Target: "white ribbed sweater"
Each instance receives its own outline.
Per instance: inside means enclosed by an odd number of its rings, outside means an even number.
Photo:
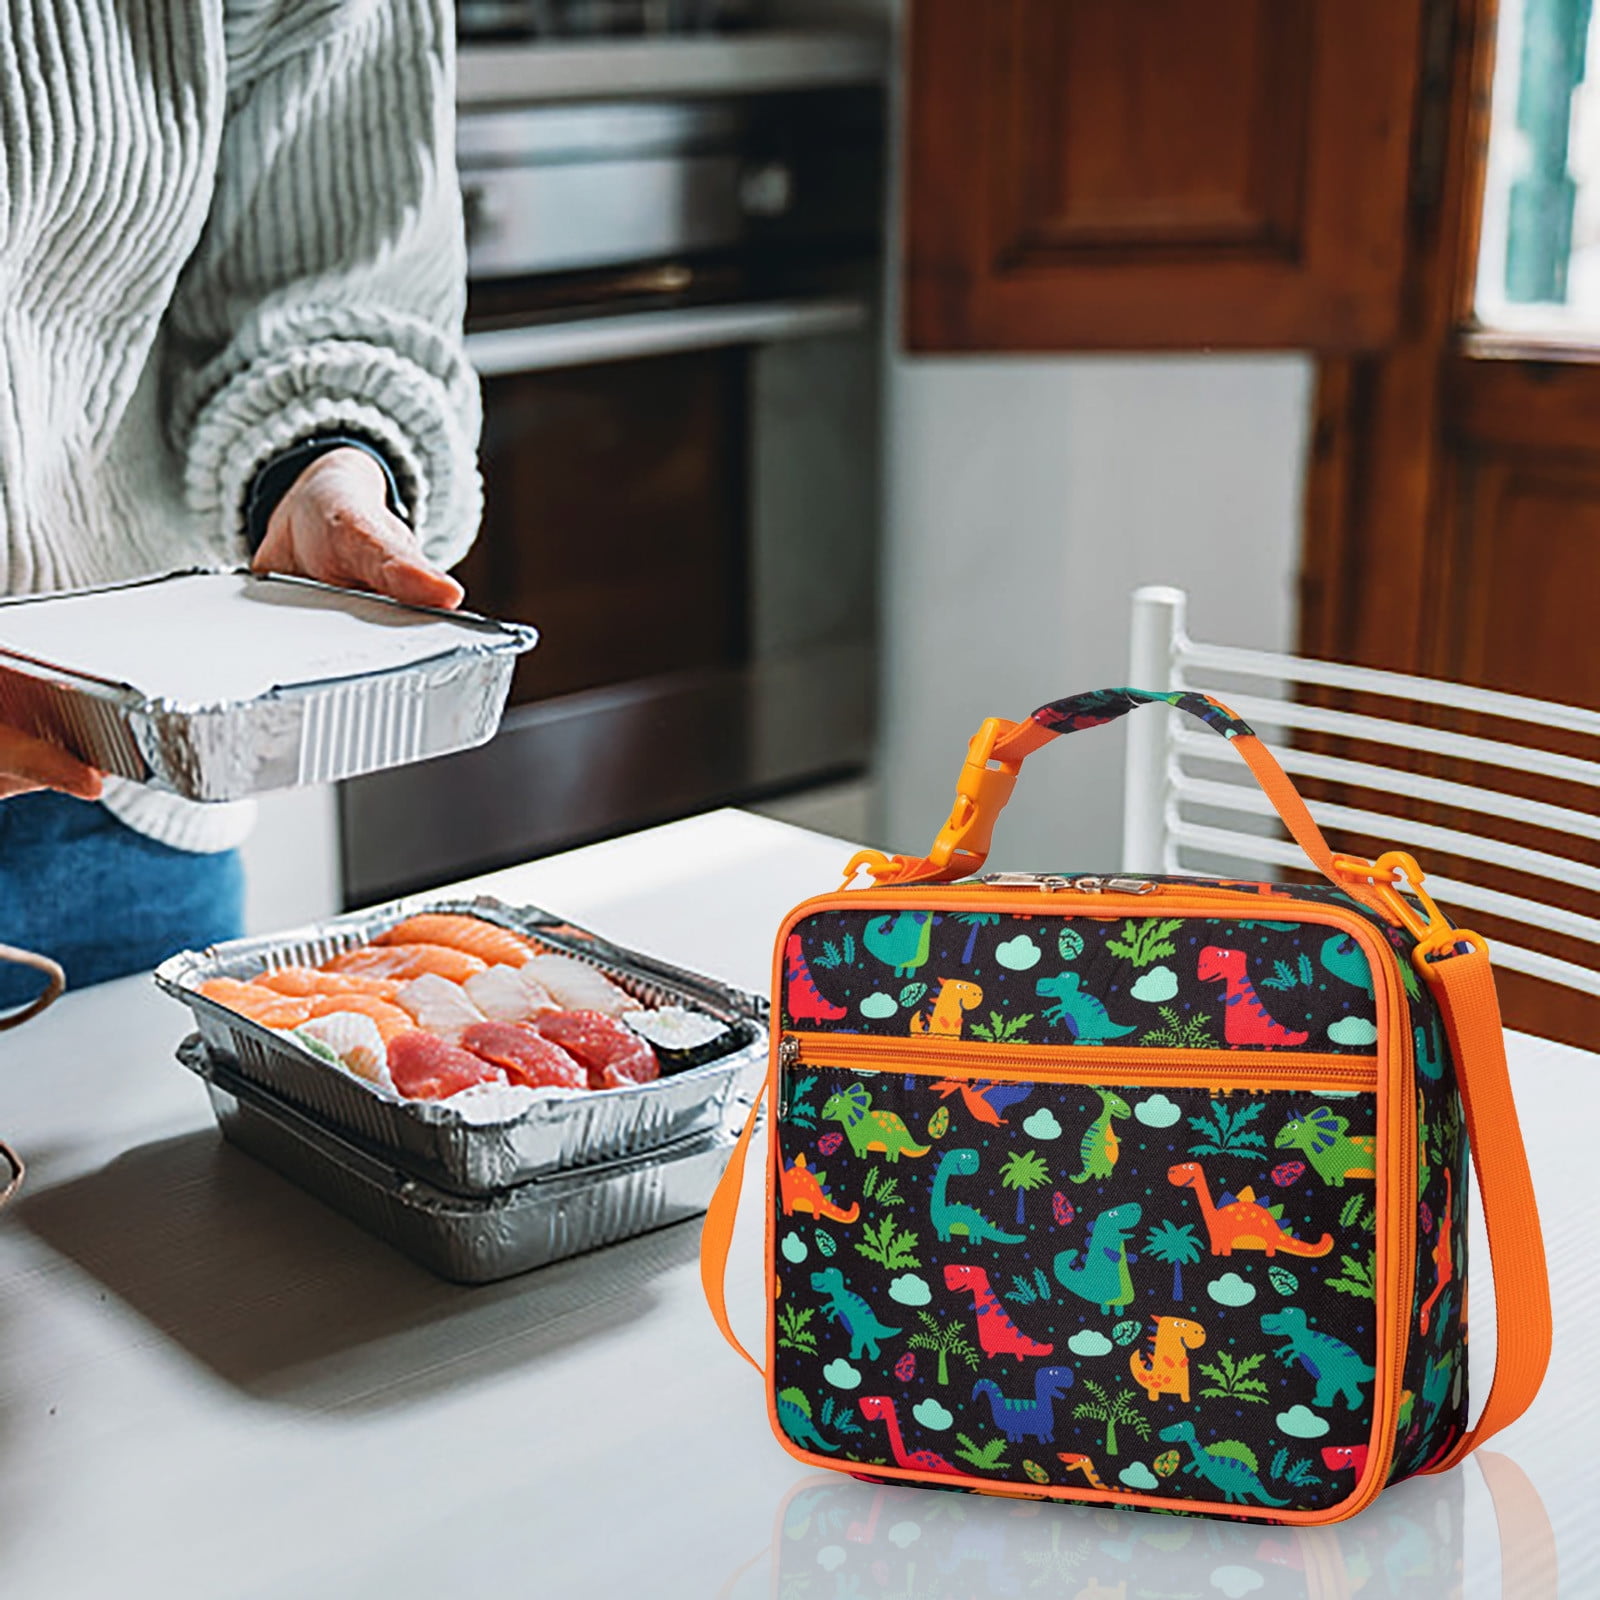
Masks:
[[[0,591],[18,594],[101,582],[183,566],[243,561],[242,501],[258,468],[291,444],[314,433],[351,430],[373,439],[390,459],[428,554],[446,566],[463,554],[479,521],[478,392],[460,342],[465,257],[453,155],[453,18],[443,0],[7,0],[0,35]],[[119,783],[107,803],[139,830],[188,848],[221,848],[241,832],[235,808],[195,808]]]

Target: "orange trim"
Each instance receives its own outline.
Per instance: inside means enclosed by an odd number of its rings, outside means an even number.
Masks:
[[[763,1095],[770,1099],[776,1072],[770,1068],[763,1093],[757,1095],[706,1212],[701,1238],[700,1265],[703,1290],[714,1320],[729,1345],[764,1377],[763,1369],[735,1335],[727,1311],[725,1292],[726,1267],[731,1247],[751,1139],[759,1117]],[[765,1210],[771,1210],[770,1197]]]
[[[1469,1140],[1489,1243],[1497,1318],[1496,1362],[1488,1398],[1476,1423],[1429,1472],[1446,1471],[1522,1414],[1536,1397],[1548,1364],[1552,1338],[1552,1321],[1543,1234],[1510,1083],[1496,989],[1484,942],[1476,934],[1462,934],[1467,951],[1420,964],[1443,1010],[1466,1115]]]

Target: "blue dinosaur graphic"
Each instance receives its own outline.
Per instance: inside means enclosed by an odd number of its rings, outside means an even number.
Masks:
[[[1073,1369],[1065,1366],[1048,1366],[1036,1370],[1034,1394],[1030,1400],[1006,1397],[991,1379],[979,1379],[973,1386],[972,1397],[975,1401],[981,1393],[990,1404],[995,1425],[1010,1443],[1018,1443],[1031,1436],[1045,1445],[1054,1441],[1053,1401],[1070,1388],[1074,1380]]]

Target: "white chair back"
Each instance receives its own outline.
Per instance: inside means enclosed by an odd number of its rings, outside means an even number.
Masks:
[[[1312,801],[1309,809],[1326,833],[1376,837],[1417,855],[1426,869],[1431,855],[1509,868],[1528,892],[1513,893],[1429,874],[1428,887],[1436,899],[1455,913],[1486,913],[1578,942],[1585,964],[1497,938],[1492,945],[1496,964],[1592,995],[1600,995],[1600,868],[1563,854],[1563,841],[1600,841],[1600,758],[1600,712],[1423,678],[1271,653],[1198,643],[1187,636],[1183,591],[1145,586],[1133,594],[1130,685],[1153,689],[1191,688],[1215,694],[1254,727],[1293,779],[1321,779],[1361,793],[1360,805]],[[1128,719],[1123,868],[1130,872],[1205,872],[1306,865],[1301,851],[1279,833],[1269,804],[1222,741],[1178,716],[1146,714]],[[1298,684],[1348,690],[1403,703],[1401,709],[1436,706],[1502,719],[1530,730],[1534,743],[1492,741],[1414,722],[1302,703],[1293,696]],[[1382,748],[1451,758],[1499,773],[1533,774],[1561,780],[1581,799],[1582,810],[1476,784],[1448,781],[1381,760]],[[1471,816],[1470,828],[1411,820],[1383,807],[1388,796],[1410,796]],[[1378,760],[1355,760],[1288,743],[1295,731],[1342,736],[1381,753]],[[1585,911],[1547,902],[1540,893],[1551,882],[1580,886],[1590,903]],[[1536,828],[1541,849],[1495,837],[1496,820]],[[1587,736],[1587,756],[1549,748],[1548,730]]]

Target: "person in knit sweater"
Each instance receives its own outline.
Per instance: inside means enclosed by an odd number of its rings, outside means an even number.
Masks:
[[[246,563],[443,607],[460,603],[461,589],[444,571],[464,554],[479,523],[478,388],[463,353],[464,245],[453,159],[453,10],[443,0],[0,0],[0,508],[0,593],[25,594],[115,581],[181,568]],[[76,984],[147,966],[175,948],[237,932],[241,882],[235,847],[250,826],[250,806],[198,806],[93,772],[63,752],[0,728],[0,940],[55,954]]]

